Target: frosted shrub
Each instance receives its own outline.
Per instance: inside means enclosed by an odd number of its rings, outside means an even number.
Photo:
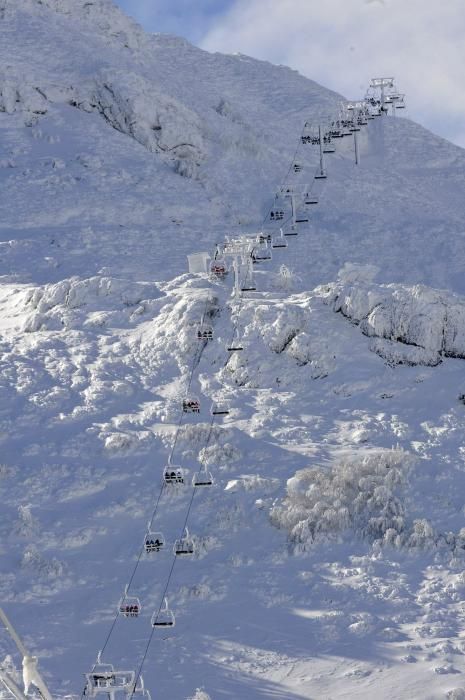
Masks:
[[[54,558],[50,560],[45,560],[35,547],[29,545],[24,551],[21,562],[21,568],[26,571],[31,575],[35,575],[42,579],[48,579],[50,580],[60,578],[65,574],[65,568],[63,563]]]
[[[274,524],[289,531],[291,541],[299,548],[303,549],[317,539],[326,537],[335,538],[350,529],[359,535],[375,540],[384,538],[392,543],[404,531],[404,508],[400,497],[411,463],[411,457],[401,450],[383,450],[361,458],[345,460],[324,471],[317,468],[303,469],[287,482],[287,498],[271,510],[271,519]],[[418,539],[424,531],[420,528]]]
[[[465,700],[465,689],[461,688],[456,688],[447,692],[445,697],[449,700]]]
[[[19,536],[28,537],[37,532],[39,528],[39,524],[30,511],[31,505],[20,505],[18,508],[18,518],[14,526],[14,532]]]
[[[296,282],[300,281],[300,277],[296,275],[294,271],[288,267],[286,265],[282,264],[279,269],[279,273],[276,277],[276,283],[279,289],[290,292],[294,287]]]
[[[194,695],[187,699],[188,700],[211,700],[210,696],[207,693],[200,689],[197,689],[195,695]]]

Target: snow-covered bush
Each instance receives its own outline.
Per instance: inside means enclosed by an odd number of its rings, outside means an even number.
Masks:
[[[445,697],[449,700],[465,700],[465,689],[461,688],[457,688],[451,690],[447,692]]]
[[[32,506],[29,504],[24,506],[20,505],[18,508],[18,518],[14,525],[14,531],[16,535],[28,538],[39,530],[39,524],[36,518],[35,519],[30,510]]]
[[[311,468],[301,470],[287,482],[287,496],[283,502],[273,507],[270,518],[274,524],[289,531],[291,542],[299,549],[304,549],[314,541],[325,537],[337,538],[349,529],[361,536],[366,536],[373,540],[383,539],[387,534],[390,540],[404,532],[405,524],[404,506],[400,497],[412,464],[411,456],[399,449],[372,452],[365,456],[342,460],[329,469]]]
[[[210,696],[203,690],[201,689],[197,689],[194,695],[186,699],[189,700],[211,700]]]
[[[290,292],[294,287],[295,283],[301,279],[296,275],[294,271],[287,266],[282,264],[276,277],[276,286],[280,289],[286,292]]]
[[[66,569],[65,564],[55,558],[48,560],[44,558],[34,546],[28,545],[24,551],[21,562],[21,568],[27,571],[32,576],[37,576],[42,579],[46,579],[50,580],[59,578],[65,575]]]

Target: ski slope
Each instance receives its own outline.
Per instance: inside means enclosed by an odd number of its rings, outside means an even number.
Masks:
[[[201,403],[201,413],[184,418],[171,460],[193,474],[202,460],[214,474],[215,486],[194,495],[188,527],[197,544],[194,558],[176,563],[167,594],[177,626],[154,637],[141,673],[154,698],[185,700],[202,688],[211,699],[328,698],[460,698],[464,671],[464,385],[463,380],[464,152],[407,119],[388,117],[371,122],[360,135],[360,165],[355,167],[350,138],[327,158],[328,180],[313,187],[320,200],[286,249],[273,251],[273,260],[256,266],[257,290],[235,305],[231,298],[232,281],[187,274],[187,253],[212,250],[228,234],[260,231],[279,185],[312,182],[319,149],[301,145],[295,157],[305,168],[298,175],[290,169],[305,120],[313,124],[337,111],[341,97],[292,71],[243,56],[210,55],[173,36],[147,35],[109,2],[0,0],[0,345],[0,463],[0,600],[34,654],[54,696],[78,695],[115,619],[118,602],[137,560],[173,442],[187,382]],[[140,618],[117,620],[102,657],[122,670],[138,669],[150,634],[150,619],[161,603],[173,560],[169,550],[141,558],[130,590],[143,603]],[[154,522],[172,544],[182,531],[193,490],[176,486],[161,497]],[[206,308],[215,338],[200,351],[195,326]],[[208,408],[221,396],[229,402],[230,414],[212,423]],[[245,350],[228,357],[232,329],[237,328]],[[0,636],[0,660],[15,654],[8,637]]]

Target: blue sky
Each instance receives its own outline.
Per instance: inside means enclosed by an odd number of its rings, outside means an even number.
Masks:
[[[372,77],[395,75],[399,91],[407,94],[408,116],[441,135],[465,147],[465,69],[463,42],[465,34],[465,0],[451,0],[436,3],[432,0],[114,0],[149,31],[178,34],[207,50],[228,53],[240,52],[258,58],[287,65],[350,99],[360,98]]]
[[[154,32],[169,33],[183,36],[193,43],[199,44],[215,24],[234,4],[234,0],[115,0],[124,10],[128,14],[132,16],[148,30]]]

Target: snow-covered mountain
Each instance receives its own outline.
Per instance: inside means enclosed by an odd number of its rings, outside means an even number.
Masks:
[[[150,620],[166,589],[177,627],[154,635],[141,671],[154,699],[181,700],[196,696],[258,700],[266,698],[460,698],[465,668],[464,546],[465,309],[464,152],[405,118],[375,119],[360,133],[360,165],[355,167],[351,139],[344,139],[327,161],[328,180],[311,186],[319,198],[306,225],[255,272],[258,291],[232,304],[230,282],[187,273],[187,253],[212,250],[226,235],[261,231],[278,186],[312,182],[318,150],[299,143],[304,122],[314,124],[337,112],[342,97],[292,71],[239,55],[208,54],[175,37],[146,34],[107,0],[0,0],[0,442],[0,600],[32,651],[39,655],[44,675],[54,695],[79,694],[98,650],[119,669],[138,671],[151,633]],[[193,497],[189,486],[164,489],[153,524],[171,544],[181,534],[189,506],[189,529],[196,545],[194,558],[172,565],[171,549],[138,559],[169,456],[190,478],[202,463],[214,475],[214,486]],[[130,592],[142,601],[138,619],[115,618],[118,601],[138,561]],[[179,419],[187,385],[201,403],[200,414]],[[195,331],[203,314],[213,326],[215,339],[200,348]],[[208,408],[221,398],[231,412],[212,421]],[[15,652],[7,636],[0,636],[0,659]],[[244,352],[227,355],[234,328]],[[290,166],[297,159],[305,168],[296,174]]]

